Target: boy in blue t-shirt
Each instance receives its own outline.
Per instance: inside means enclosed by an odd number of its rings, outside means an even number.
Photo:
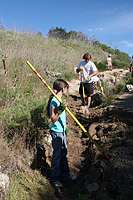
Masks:
[[[76,176],[69,174],[69,169],[67,157],[67,153],[66,134],[66,120],[65,107],[66,107],[64,103],[60,103],[52,94],[49,99],[47,110],[48,116],[51,118],[52,124],[50,128],[50,132],[52,139],[53,154],[52,158],[51,167],[51,183],[55,186],[59,187],[63,187],[62,183],[60,182],[60,178],[65,179],[69,179],[73,180],[76,179]],[[60,100],[63,94],[64,95],[65,95],[69,86],[67,82],[61,79],[58,79],[54,82],[53,87],[54,91],[58,97]]]

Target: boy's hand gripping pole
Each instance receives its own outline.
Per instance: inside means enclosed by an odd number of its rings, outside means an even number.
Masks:
[[[68,113],[75,121],[88,137],[91,141],[103,155],[108,159],[108,157],[103,151],[100,147],[89,134],[87,131],[77,119],[71,112],[67,107],[65,109]],[[49,90],[56,98],[60,103],[62,102],[58,97],[48,85],[44,80],[39,74],[36,70],[31,64],[28,60],[27,63],[29,66],[40,79],[45,85]]]

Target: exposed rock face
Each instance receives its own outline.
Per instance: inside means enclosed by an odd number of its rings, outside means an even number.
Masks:
[[[111,71],[100,72],[98,73],[98,77],[99,77],[101,81],[106,81],[110,84],[116,85],[115,84],[120,81],[125,77],[127,72],[129,72],[129,70],[119,69],[115,69]]]

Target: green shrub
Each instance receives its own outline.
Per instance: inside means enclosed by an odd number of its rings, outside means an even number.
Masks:
[[[66,72],[65,74],[65,78],[68,82],[69,81],[75,78],[75,74],[74,74],[71,72]]]
[[[124,93],[125,89],[125,83],[123,82],[118,82],[117,84],[116,82],[115,91],[116,94],[123,93]]]
[[[88,194],[78,194],[78,196],[77,200],[91,200]]]
[[[131,72],[128,72],[126,75],[126,84],[132,84],[133,86],[133,78],[131,76]]]
[[[115,101],[115,97],[113,89],[113,87],[109,86],[108,82],[106,81],[104,82],[102,82],[103,88],[104,88],[104,92],[105,96],[102,95],[101,98],[102,102],[102,106],[107,106],[114,102]]]
[[[115,52],[114,52],[116,56],[116,57],[119,61],[123,61],[127,63],[128,65],[129,63],[129,55],[123,52],[119,52],[121,51],[119,49],[115,49]]]
[[[97,67],[99,71],[100,72],[105,71],[107,68],[106,63],[105,65],[105,61],[104,63],[98,62],[100,63],[94,62]]]
[[[41,99],[33,98],[29,99],[23,98],[16,101],[15,105],[7,109],[5,116],[6,123],[8,127],[12,127],[13,128],[25,126],[30,126],[34,127],[35,126],[40,128],[41,129],[47,129],[49,128],[49,124],[48,119],[46,116],[45,110],[46,104],[46,99]]]
[[[45,200],[43,199],[52,200],[58,199],[55,196],[54,191],[50,185],[43,176],[42,177],[38,171],[29,169],[24,166],[20,171],[17,170],[13,173],[12,174],[10,178],[11,182],[10,193],[10,200]]]
[[[112,64],[113,68],[117,68],[121,69],[122,67],[122,69],[126,68],[128,64],[127,63],[127,62],[122,61],[112,60]]]

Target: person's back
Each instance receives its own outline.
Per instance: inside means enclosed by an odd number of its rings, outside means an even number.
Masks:
[[[107,58],[108,69],[111,70],[112,70],[112,59],[110,53]]]
[[[133,65],[133,54],[132,57],[130,59],[130,66]]]
[[[131,76],[133,79],[133,54],[132,57],[130,59],[130,68]]]

